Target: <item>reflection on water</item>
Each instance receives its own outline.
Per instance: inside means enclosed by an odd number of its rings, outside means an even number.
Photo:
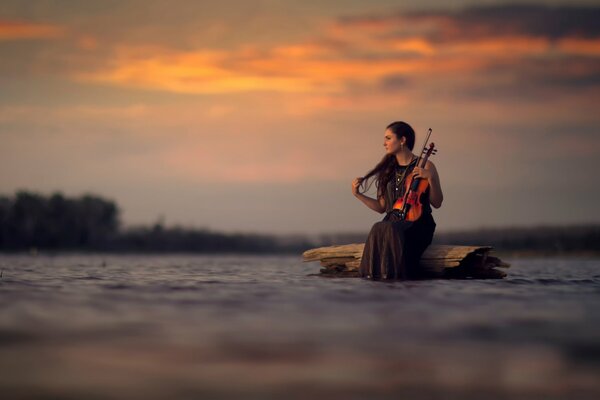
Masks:
[[[300,257],[260,256],[141,256],[69,255],[61,256],[0,256],[0,388],[5,398],[38,399],[149,399],[184,398],[305,399],[326,396],[331,399],[404,398],[415,399],[597,398],[600,393],[600,259],[513,259],[508,278],[501,280],[448,280],[384,283],[353,278],[327,279],[306,275],[318,271],[318,263],[302,264]]]

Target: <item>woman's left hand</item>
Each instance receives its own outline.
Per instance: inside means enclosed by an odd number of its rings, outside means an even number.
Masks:
[[[418,167],[414,167],[413,172],[415,178],[418,178],[430,180],[432,176],[432,174],[431,170],[426,169]]]

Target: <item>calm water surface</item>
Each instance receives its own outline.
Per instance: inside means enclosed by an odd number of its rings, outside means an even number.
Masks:
[[[342,399],[400,398],[417,399],[596,399],[600,394],[600,259],[505,259],[512,264],[504,280],[443,280],[385,283],[353,278],[329,279],[307,275],[319,271],[319,263],[302,263],[299,256],[81,255],[40,256],[0,255],[0,390],[6,399],[194,399],[198,398],[291,399],[319,398]]]

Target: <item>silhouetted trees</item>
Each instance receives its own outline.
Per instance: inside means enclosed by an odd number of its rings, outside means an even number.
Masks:
[[[529,252],[554,254],[577,253],[600,253],[600,225],[596,224],[587,225],[555,226],[512,227],[502,228],[492,228],[451,232],[437,234],[434,238],[434,243],[439,244],[470,245],[489,245],[501,251]]]
[[[0,196],[0,251],[26,251],[30,249],[161,253],[174,252],[228,253],[234,252],[253,253],[299,253],[312,247],[364,242],[367,233],[349,234],[333,234],[316,236],[311,239],[300,235],[283,237],[271,235],[247,234],[227,234],[199,229],[188,229],[177,227],[166,228],[159,222],[152,226],[121,229],[119,218],[119,208],[114,202],[94,195],[86,195],[76,198],[69,198],[57,193],[47,196],[19,190],[13,197]],[[471,245],[489,245],[500,251],[512,251],[557,254],[591,252],[600,253],[600,224],[593,225],[487,229],[456,232],[435,232],[434,244]]]
[[[86,195],[79,198],[67,198],[58,192],[48,197],[38,194],[19,190],[13,198],[0,196],[0,249],[7,250],[20,250],[33,248],[48,249],[89,249],[106,247],[118,232],[119,226],[119,210],[115,203],[96,196]]]
[[[112,249],[116,251],[155,252],[163,253],[168,252],[232,253],[265,253],[300,252],[311,247],[312,243],[303,240],[287,243],[276,236],[253,234],[227,234],[202,230],[185,229],[180,227],[166,228],[158,224],[151,228],[143,227],[129,229],[121,233],[112,245]]]
[[[76,198],[68,198],[57,192],[48,197],[38,194],[19,190],[14,197],[0,196],[0,251],[47,250],[72,250],[128,252],[224,252],[266,253],[283,252],[300,252],[315,245],[303,239],[291,241],[269,235],[247,234],[226,234],[204,230],[186,229],[178,227],[164,228],[160,222],[151,227],[138,227],[121,230],[119,220],[119,207],[113,202],[91,194]]]

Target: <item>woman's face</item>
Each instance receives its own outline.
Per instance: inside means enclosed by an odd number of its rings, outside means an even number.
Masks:
[[[401,144],[404,143],[406,139],[403,137],[399,139],[397,137],[390,129],[386,129],[384,136],[384,145],[387,154],[395,154],[401,151]]]

